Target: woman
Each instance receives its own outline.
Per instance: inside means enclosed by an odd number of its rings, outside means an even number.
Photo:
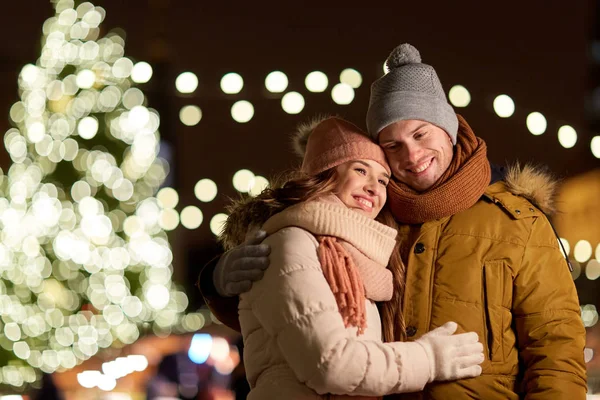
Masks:
[[[240,296],[239,316],[245,347],[244,360],[251,389],[248,399],[316,399],[333,398],[327,394],[377,397],[391,393],[419,391],[427,382],[472,377],[481,374],[480,364],[483,360],[483,348],[474,332],[455,335],[456,323],[450,322],[413,342],[382,342],[382,329],[376,302],[390,300],[395,289],[392,271],[386,268],[396,244],[394,229],[375,220],[386,202],[386,187],[390,177],[390,170],[382,150],[355,126],[339,118],[328,118],[303,128],[298,138],[304,157],[300,172],[280,187],[264,191],[261,195],[235,207],[224,229],[224,243],[235,244],[249,226],[266,230],[269,235],[264,242],[271,246],[270,265],[261,281],[255,282],[250,291]]]

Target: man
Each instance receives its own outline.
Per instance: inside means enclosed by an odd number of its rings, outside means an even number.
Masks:
[[[390,163],[394,178],[388,187],[388,204],[399,226],[400,252],[406,268],[402,304],[397,304],[395,328],[396,339],[414,340],[448,321],[457,321],[461,331],[475,331],[484,345],[485,359],[482,376],[476,378],[428,385],[422,393],[396,396],[403,399],[585,399],[586,377],[583,355],[585,336],[576,291],[553,229],[545,215],[551,208],[552,183],[545,175],[531,168],[512,168],[502,181],[493,174],[487,159],[485,142],[476,137],[464,119],[452,112],[434,68],[422,63],[418,51],[406,43],[393,50],[387,61],[389,72],[373,83],[367,119],[368,130],[383,148]],[[226,299],[215,295],[215,288],[222,295],[233,296],[248,289],[268,265],[268,249],[259,244],[262,238],[258,236],[226,253],[215,267],[205,267],[200,280],[201,290],[216,315],[230,326],[236,327],[235,298]]]

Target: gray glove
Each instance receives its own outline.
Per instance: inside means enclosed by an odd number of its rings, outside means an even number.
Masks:
[[[474,332],[465,333],[454,335],[457,328],[456,322],[448,322],[442,326],[439,327],[417,339],[415,342],[423,346],[430,362],[430,373],[429,382],[436,380],[451,380],[467,378],[478,376],[483,372],[480,364],[484,361],[483,346],[478,340],[478,335]]]
[[[261,243],[267,235],[265,231],[259,230],[248,235],[244,243],[228,251],[222,255],[217,264],[213,273],[213,284],[218,294],[224,297],[230,297],[235,296],[250,290],[253,282],[261,279],[265,270],[269,265],[269,260],[270,246]]]

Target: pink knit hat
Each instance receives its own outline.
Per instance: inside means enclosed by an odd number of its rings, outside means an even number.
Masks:
[[[296,138],[296,146],[299,153],[304,155],[301,170],[310,175],[315,175],[351,160],[366,159],[375,161],[382,165],[390,175],[391,171],[381,147],[372,141],[368,135],[353,124],[340,118],[330,117],[301,127]]]

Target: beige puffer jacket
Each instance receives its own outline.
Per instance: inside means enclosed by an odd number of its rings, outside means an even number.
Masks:
[[[291,399],[329,399],[327,393],[377,396],[395,392],[421,390],[429,377],[429,362],[420,344],[394,343],[382,343],[380,319],[375,302],[366,299],[367,327],[363,335],[357,336],[355,327],[345,327],[333,294],[323,274],[317,254],[318,242],[312,233],[297,227],[286,227],[271,234],[263,243],[271,245],[270,266],[266,271],[263,279],[255,283],[250,291],[240,296],[239,317],[245,346],[244,361],[251,390],[248,400]],[[316,218],[327,219],[327,226],[337,225],[351,244],[353,239],[362,245],[361,249],[366,255],[378,253],[384,269],[393,248],[395,231],[344,207],[322,206],[328,208],[314,213]],[[385,238],[384,232],[394,231],[394,236]]]

